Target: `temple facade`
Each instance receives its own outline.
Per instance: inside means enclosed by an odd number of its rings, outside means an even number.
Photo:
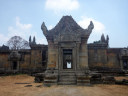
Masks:
[[[44,83],[75,83],[79,84],[80,80],[77,79],[80,77],[85,77],[88,70],[88,54],[87,41],[94,27],[93,23],[91,22],[87,29],[84,29],[79,26],[73,19],[71,16],[63,16],[62,18],[57,25],[53,29],[49,30],[47,30],[47,28],[44,23],[42,24],[41,28],[43,31],[44,35],[45,35],[48,42],[48,60],[46,72],[45,76]],[[84,80],[84,82],[88,82],[90,81]],[[67,82],[67,81],[71,81],[72,82]],[[54,78],[56,79],[53,79]]]
[[[31,73],[34,72],[36,73],[41,72],[44,74],[44,84],[69,84],[86,85],[90,83],[90,77],[93,72],[109,72],[113,73],[124,72],[128,70],[128,48],[110,48],[109,45],[109,37],[107,34],[106,38],[103,33],[99,41],[96,41],[92,43],[87,43],[89,37],[93,31],[94,26],[92,21],[91,20],[89,25],[88,23],[88,28],[86,29],[81,28],[75,21],[71,16],[63,16],[59,22],[53,29],[49,30],[46,28],[44,21],[41,27],[42,31],[46,38],[49,45],[37,44],[36,45],[35,36],[32,41],[30,36],[29,41],[30,49],[18,50],[11,50],[6,46],[4,45],[0,47],[0,73],[15,72]]]

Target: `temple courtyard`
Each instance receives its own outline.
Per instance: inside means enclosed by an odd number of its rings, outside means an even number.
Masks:
[[[89,86],[84,86],[66,85],[61,85],[47,86],[43,86],[42,83],[34,83],[34,77],[26,75],[14,75],[12,76],[1,76],[0,79],[0,96],[128,96],[128,86],[126,85],[106,85],[100,84]],[[121,79],[124,77],[116,77],[116,79]],[[125,77],[125,79],[128,79],[128,77]]]

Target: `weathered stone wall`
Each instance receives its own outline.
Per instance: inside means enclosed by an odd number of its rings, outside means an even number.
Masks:
[[[0,70],[6,70],[10,69],[10,65],[8,59],[9,51],[5,51],[7,52],[2,51],[1,53],[0,51]]]
[[[86,64],[84,63],[88,62],[89,68],[92,69],[98,68],[101,69],[105,68],[116,69],[121,69],[121,63],[119,55],[121,50],[121,48],[106,48],[108,49],[103,48],[99,49],[101,48],[88,48],[88,59],[87,61],[85,60],[82,61],[81,58],[81,56],[86,55],[84,51],[80,51],[82,50],[82,47],[80,47],[79,51],[80,53],[79,58],[76,58],[80,60],[80,66],[77,67],[86,67]],[[19,69],[20,71],[25,70],[35,70],[46,68],[46,64],[48,63],[47,60],[47,55],[48,55],[47,51],[48,49],[47,46],[43,47],[39,49],[34,48],[31,50],[23,50],[18,52],[21,54],[22,58],[19,62]],[[11,62],[13,62],[9,60],[10,51],[8,50],[9,51],[5,50],[7,51],[1,51],[0,54],[0,70],[12,70]],[[56,58],[56,56],[54,55],[50,58],[54,64],[51,64],[55,66],[51,66],[50,65],[49,63],[49,67],[55,67],[53,68],[57,67],[56,68],[58,67],[55,65],[58,65],[57,62],[53,62],[53,61],[57,61],[58,60],[52,58]],[[56,53],[56,54],[58,57],[58,51],[51,48],[52,52]],[[54,54],[52,53],[50,52],[49,54]]]
[[[120,52],[119,49],[89,49],[88,52],[89,68],[92,69],[90,68],[95,69],[95,68],[102,69],[107,69],[105,68],[114,69],[120,69],[121,68],[120,64],[119,55]]]
[[[89,67],[91,68],[94,67],[92,68],[97,67],[107,67],[107,57],[106,50],[104,49],[90,49],[89,48],[88,53]]]
[[[46,69],[47,59],[47,46],[39,45],[41,46],[37,46],[31,49],[25,50],[19,50],[18,52],[20,55],[21,56],[19,60],[16,59],[16,60],[9,59],[10,54],[12,51],[10,50],[0,51],[0,70],[1,72],[6,71],[14,71],[29,72],[40,71]],[[15,70],[13,70],[13,63],[14,61],[17,62],[17,69]]]
[[[9,50],[5,50],[7,51],[1,51],[0,54],[0,70],[3,71],[13,71],[12,64],[13,60],[10,60],[9,58],[11,51]],[[25,69],[28,69],[30,64],[30,50],[21,50],[20,49],[19,54],[21,54],[21,56],[20,60],[14,60],[17,61],[18,70],[21,71]]]
[[[47,58],[47,46],[44,46],[40,45],[42,46],[38,45],[33,47],[32,46],[30,57],[30,63],[29,68],[32,70],[39,70],[37,69],[41,70],[39,69],[44,69],[45,66],[46,68]]]
[[[120,49],[116,48],[111,48],[107,50],[107,59],[108,63],[107,64],[109,68],[121,68],[119,56],[120,52]]]
[[[41,67],[42,61],[42,51],[40,50],[31,50],[31,61],[30,68],[32,68],[32,69],[37,67]]]
[[[23,71],[24,70],[28,70],[30,67],[31,62],[30,61],[30,57],[31,59],[30,54],[30,50],[29,52],[21,53],[23,59],[20,61],[19,62],[19,70]]]

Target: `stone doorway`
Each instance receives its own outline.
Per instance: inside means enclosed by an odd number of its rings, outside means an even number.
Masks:
[[[124,70],[128,69],[128,61],[127,60],[123,60],[123,69],[126,69]]]
[[[63,69],[73,69],[73,65],[72,62],[73,64],[72,60],[73,62],[72,57],[72,49],[63,49]]]
[[[17,70],[18,65],[17,62],[18,61],[13,61],[13,67],[12,65],[13,70]]]

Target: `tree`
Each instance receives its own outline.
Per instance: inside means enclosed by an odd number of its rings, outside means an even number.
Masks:
[[[7,43],[7,45],[8,45],[10,49],[16,50],[23,49],[29,49],[30,48],[29,45],[28,41],[25,40],[19,36],[15,36],[11,37]]]

